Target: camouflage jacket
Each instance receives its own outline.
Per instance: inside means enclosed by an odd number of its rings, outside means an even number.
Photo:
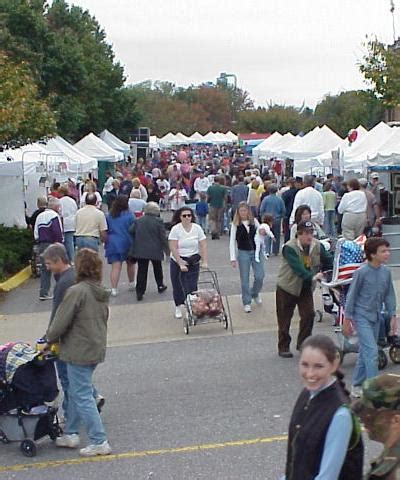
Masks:
[[[378,457],[375,461],[371,463],[371,468],[370,472],[366,476],[365,480],[400,480],[400,441],[392,449],[384,450],[380,457]]]

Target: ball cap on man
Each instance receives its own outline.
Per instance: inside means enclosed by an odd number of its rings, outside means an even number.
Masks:
[[[314,225],[311,221],[307,220],[308,221],[300,221],[297,226],[297,234],[300,234],[304,232],[313,232],[314,230]]]
[[[400,375],[387,373],[367,380],[364,383],[362,387],[362,396],[352,406],[353,411],[356,413],[361,413],[364,409],[387,410],[400,411]]]
[[[372,173],[370,177],[372,179],[379,179],[379,174],[377,173]]]

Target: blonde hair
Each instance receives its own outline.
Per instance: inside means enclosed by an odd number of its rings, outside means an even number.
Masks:
[[[235,226],[239,226],[240,225],[242,220],[241,219],[239,213],[239,209],[244,208],[246,208],[248,216],[247,220],[252,224],[254,223],[254,219],[250,206],[245,202],[240,202],[235,212],[232,222]]]

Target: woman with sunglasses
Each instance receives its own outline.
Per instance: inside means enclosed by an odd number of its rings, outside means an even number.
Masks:
[[[194,215],[192,210],[187,207],[183,207],[174,212],[172,222],[173,226],[169,235],[169,246],[171,254],[170,269],[170,274],[173,291],[174,302],[176,307],[175,312],[175,318],[182,318],[182,307],[185,302],[185,295],[189,293],[197,290],[197,286],[199,274],[200,262],[203,268],[207,268],[207,253],[206,236],[201,227],[194,222]]]

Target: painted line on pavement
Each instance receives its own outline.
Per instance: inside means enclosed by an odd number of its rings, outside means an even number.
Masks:
[[[84,457],[62,460],[47,461],[34,463],[20,464],[5,466],[0,466],[0,472],[13,472],[26,470],[47,469],[70,465],[78,465],[97,462],[107,462],[125,459],[139,458],[172,454],[187,453],[211,450],[233,447],[249,446],[253,445],[279,442],[287,440],[287,435],[278,435],[278,436],[230,441],[218,443],[203,444],[180,447],[151,450],[137,451],[133,451],[117,454],[113,454],[105,456],[88,457]]]

